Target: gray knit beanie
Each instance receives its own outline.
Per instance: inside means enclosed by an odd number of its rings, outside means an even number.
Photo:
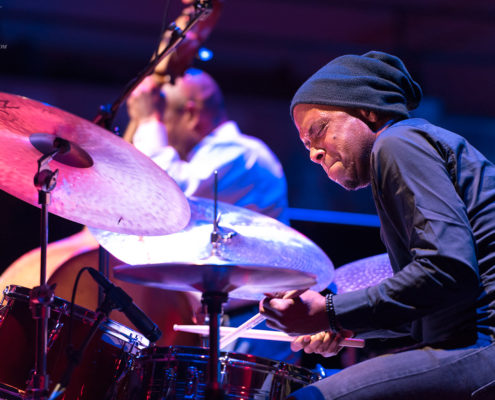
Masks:
[[[298,89],[291,102],[290,111],[292,118],[294,107],[298,104],[316,104],[365,109],[405,117],[409,116],[409,111],[417,108],[422,96],[421,87],[413,80],[402,61],[393,55],[377,51],[371,51],[363,55],[344,55],[333,60],[316,72]]]

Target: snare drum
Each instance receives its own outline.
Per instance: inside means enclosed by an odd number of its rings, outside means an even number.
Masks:
[[[209,355],[206,348],[178,346],[168,347],[150,347],[143,350],[137,359],[135,373],[139,374],[140,392],[133,394],[133,399],[159,400],[164,399],[203,399],[206,387]],[[318,375],[307,369],[281,362],[246,354],[222,352],[220,358],[221,367],[220,378],[226,399],[235,399],[278,400],[283,399],[290,393],[319,379]]]
[[[101,324],[98,330],[89,343],[78,366],[75,368],[68,386],[61,399],[74,400],[88,400],[117,398],[118,394],[126,390],[124,386],[125,377],[140,350],[150,345],[148,340],[141,335],[111,320],[107,320]],[[5,289],[0,311],[0,382],[22,392],[26,390],[35,362],[36,324],[29,307],[29,288],[11,285]],[[48,326],[48,341],[47,370],[50,380],[50,390],[61,380],[68,366],[66,351],[69,339],[68,334],[70,303],[56,296],[52,304]],[[72,343],[77,350],[86,338],[92,325],[97,318],[97,314],[74,304],[72,326]]]

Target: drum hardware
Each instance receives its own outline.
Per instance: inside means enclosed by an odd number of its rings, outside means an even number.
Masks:
[[[277,221],[248,210],[218,202],[214,199],[213,203],[198,199],[190,199],[191,219],[188,226],[182,232],[162,237],[156,243],[161,243],[159,257],[175,257],[177,249],[187,256],[200,256],[192,262],[179,261],[137,265],[122,265],[114,268],[114,275],[119,279],[130,282],[167,289],[183,291],[198,291],[202,293],[202,303],[206,308],[209,321],[209,338],[206,400],[224,399],[224,389],[221,384],[219,354],[219,322],[223,303],[227,302],[229,296],[251,299],[261,298],[262,293],[322,286],[326,287],[332,278],[333,266],[328,257],[324,256],[314,264],[322,270],[317,274],[310,272],[309,261],[302,258],[305,249],[307,254],[324,254],[319,248],[302,235],[283,224]],[[114,235],[92,229],[98,241],[105,247],[117,236],[119,243],[128,240],[135,243],[152,240],[156,238],[132,238]],[[275,266],[253,262],[253,260],[273,260]],[[229,226],[229,216],[237,221],[241,215],[241,224]],[[292,259],[287,256],[292,248],[297,256]],[[276,253],[278,244],[284,252]],[[264,227],[273,229],[259,229],[257,222]],[[183,244],[188,245],[188,250],[184,253]],[[115,254],[120,259],[124,259],[119,254]],[[311,261],[319,259],[310,257]]]
[[[219,333],[220,321],[222,310],[222,304],[227,302],[228,298],[228,294],[224,292],[212,291],[208,291],[203,292],[201,302],[205,306],[209,320],[209,343],[208,380],[206,391],[206,399],[211,400],[224,400],[224,390],[219,379],[220,372],[219,355],[220,357],[219,340]],[[214,171],[214,202],[213,225],[213,230],[210,236],[210,241],[212,245],[212,256],[217,256],[219,251],[219,245],[221,238],[218,228],[219,217],[217,204],[218,202],[218,172]],[[188,385],[189,393],[194,385]]]
[[[41,206],[41,249],[40,272],[40,285],[31,290],[29,304],[33,318],[36,322],[36,342],[35,363],[33,371],[27,387],[28,398],[39,399],[44,399],[48,392],[49,378],[47,371],[48,327],[48,320],[50,316],[50,307],[54,297],[54,285],[46,285],[46,251],[48,243],[48,205],[50,204],[51,192],[55,187],[57,182],[58,170],[52,171],[49,164],[56,156],[61,155],[59,162],[72,159],[63,155],[70,154],[71,146],[69,141],[58,137],[52,138],[52,143],[43,139],[38,142],[39,135],[31,135],[30,140],[34,147],[43,152],[43,156],[38,159],[38,170],[34,177],[34,184],[38,191],[38,202]],[[72,166],[81,168],[80,163],[74,162]],[[36,147],[38,143],[46,144],[47,146]]]
[[[188,376],[187,378],[185,394],[186,398],[194,398],[193,396],[197,393],[200,380],[200,372],[197,367],[193,366],[189,366],[187,370]]]

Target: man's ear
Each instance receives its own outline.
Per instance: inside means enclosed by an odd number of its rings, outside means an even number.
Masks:
[[[375,111],[361,109],[360,108],[359,113],[362,118],[362,119],[369,127],[373,132],[377,132],[378,131],[382,128],[383,124],[382,120]]]
[[[193,100],[189,100],[184,104],[183,111],[185,113],[187,113],[188,117],[189,118],[193,118],[196,116],[197,112],[197,108],[195,103]]]
[[[377,123],[379,118],[375,112],[370,110],[361,110],[363,109],[359,110],[363,118],[370,122],[370,123],[375,124]]]

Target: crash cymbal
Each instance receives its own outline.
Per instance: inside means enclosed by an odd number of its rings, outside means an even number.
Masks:
[[[393,275],[393,273],[389,259],[388,254],[384,253],[359,260],[349,263],[340,267],[335,270],[333,286],[335,284],[337,294],[349,292],[372,286]]]
[[[261,298],[260,287],[271,288],[268,292],[274,292],[279,280],[281,285],[285,285],[284,279],[290,279],[290,288],[305,288],[311,286],[316,290],[324,290],[332,280],[334,271],[332,262],[320,248],[305,236],[277,220],[244,208],[218,202],[220,241],[214,253],[211,241],[214,216],[214,203],[211,199],[190,198],[189,202],[191,213],[190,223],[181,231],[167,236],[146,237],[113,233],[91,228],[90,230],[101,245],[117,258],[135,267],[116,267],[115,272],[117,278],[167,288],[170,283],[176,290],[181,281],[185,282],[182,290],[192,290],[191,275],[201,275],[201,270],[208,269],[214,274],[225,274],[227,280],[235,286],[238,282],[237,272],[229,272],[228,269],[239,269],[247,286],[236,288],[230,297],[245,298]],[[252,278],[244,276],[251,267],[257,271]],[[292,274],[300,282],[296,287],[291,279]],[[157,264],[145,270],[140,264]],[[312,284],[304,276],[314,279]],[[282,286],[276,291],[285,290]]]
[[[66,152],[57,154],[49,164],[52,171],[59,170],[56,186],[52,191],[51,202],[48,207],[49,212],[79,223],[115,232],[152,235],[162,235],[178,231],[187,224],[190,214],[187,200],[175,182],[151,160],[128,143],[95,124],[54,107],[20,96],[0,92],[0,189],[35,206],[39,206],[37,190],[32,181],[38,169],[37,161],[44,154],[52,152],[57,146],[56,140],[68,146]]]

